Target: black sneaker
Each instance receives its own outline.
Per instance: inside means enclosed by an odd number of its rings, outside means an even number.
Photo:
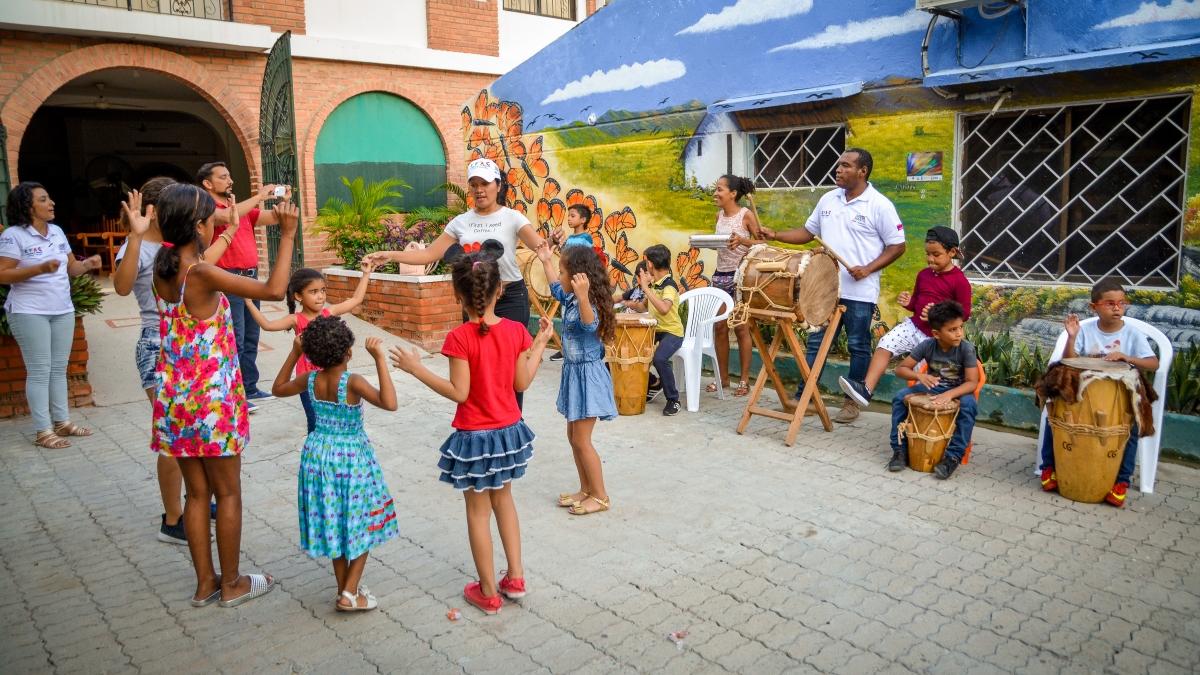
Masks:
[[[160,542],[179,545],[187,545],[187,539],[181,517],[175,525],[169,525],[165,523],[165,513],[161,515],[161,523],[157,538]]]
[[[646,403],[653,402],[662,392],[662,387],[650,387],[647,392],[646,399]]]
[[[564,356],[562,351],[557,351],[549,357],[549,361],[563,361]]]
[[[961,461],[946,454],[939,463],[934,468],[933,472],[936,478],[943,480],[948,479],[954,472]]]
[[[869,406],[872,394],[865,386],[857,382],[849,380],[843,376],[838,377],[839,386],[845,395],[863,407]]]
[[[663,416],[672,416],[676,414],[680,411],[680,405],[679,401],[668,401],[665,406],[663,412]]]
[[[887,466],[887,470],[891,472],[898,472],[904,470],[907,465],[907,459],[904,452],[900,450],[894,450],[893,455]]]

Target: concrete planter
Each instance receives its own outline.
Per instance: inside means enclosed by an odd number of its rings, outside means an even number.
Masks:
[[[451,329],[461,324],[461,309],[454,296],[450,275],[405,275],[373,273],[371,277],[365,301],[353,312],[356,316],[428,350],[438,349]],[[362,272],[337,268],[327,268],[322,270],[327,280],[327,301],[332,305],[352,296],[362,276]]]
[[[29,410],[25,395],[26,371],[19,347],[15,339],[10,336],[0,336],[0,418],[8,418],[28,414]],[[68,399],[72,407],[89,406],[93,405],[92,389],[88,376],[88,345],[82,318],[76,317],[74,337],[67,368]]]

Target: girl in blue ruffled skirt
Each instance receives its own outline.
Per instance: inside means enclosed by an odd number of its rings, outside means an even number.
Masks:
[[[601,460],[592,442],[592,435],[597,419],[610,420],[617,415],[611,374],[605,363],[605,342],[613,340],[616,322],[608,279],[603,264],[593,249],[581,246],[565,246],[557,270],[553,265],[549,247],[544,245],[537,251],[548,279],[558,279],[549,286],[553,296],[563,307],[562,339],[564,357],[557,409],[567,420],[567,432],[581,486],[577,492],[559,494],[558,505],[567,508],[571,515],[587,515],[610,509],[610,501],[604,482]]]
[[[515,392],[524,392],[535,377],[546,344],[553,333],[548,319],[542,318],[537,338],[532,340],[525,326],[497,316],[493,310],[502,290],[498,263],[490,252],[461,255],[451,268],[455,295],[468,314],[469,321],[448,333],[441,352],[449,358],[449,380],[426,369],[416,351],[391,348],[392,363],[441,395],[459,404],[452,424],[455,430],[440,448],[440,480],[465,493],[469,541],[479,580],[464,587],[464,599],[487,614],[498,614],[503,603],[500,593],[513,600],[526,594],[521,551],[519,522],[511,490],[511,481],[522,477],[532,456],[533,432],[523,423]],[[496,583],[490,525],[493,512],[507,561],[507,574]]]

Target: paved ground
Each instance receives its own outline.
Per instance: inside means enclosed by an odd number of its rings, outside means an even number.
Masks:
[[[333,612],[333,579],[325,563],[308,558],[296,549],[295,478],[304,417],[296,400],[270,402],[252,420],[253,440],[244,465],[245,517],[242,569],[269,571],[282,581],[275,593],[235,610],[188,606],[193,580],[186,550],[153,539],[160,511],[148,445],[148,408],[134,385],[126,401],[78,412],[99,433],[66,451],[41,451],[30,446],[26,420],[0,422],[0,648],[2,672],[409,672],[413,673],[502,672],[1058,672],[1185,673],[1200,670],[1200,471],[1174,465],[1161,466],[1156,495],[1132,494],[1126,510],[1072,503],[1035,487],[1030,438],[978,430],[973,461],[946,483],[912,472],[884,473],[886,418],[872,413],[830,435],[807,423],[794,448],[783,446],[783,424],[755,419],[745,437],[734,434],[741,400],[703,399],[701,413],[666,419],[654,405],[647,415],[601,424],[597,435],[615,508],[610,513],[573,519],[551,501],[575,479],[561,420],[553,409],[559,367],[548,363],[526,400],[528,421],[540,435],[531,472],[516,485],[531,594],[487,618],[460,600],[461,587],[473,576],[460,497],[436,480],[436,448],[448,431],[452,407],[397,372],[402,407],[395,414],[372,410],[367,421],[400,512],[402,536],[374,552],[364,578],[381,602],[380,612],[347,616]],[[134,380],[129,346],[115,330],[94,344],[115,366],[93,371],[102,402],[118,379]],[[462,607],[462,621],[446,620],[451,607]],[[688,631],[678,646],[667,634]]]

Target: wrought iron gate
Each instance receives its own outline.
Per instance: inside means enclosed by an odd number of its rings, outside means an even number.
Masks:
[[[7,153],[7,133],[4,125],[0,123],[0,225],[5,227],[8,225],[6,217],[6,202],[8,193],[10,189],[10,174],[8,166]]]
[[[274,183],[291,185],[293,189],[292,201],[299,206],[301,193],[297,155],[289,30],[279,38],[268,54],[260,97],[260,119],[259,140],[264,184]],[[280,231],[277,225],[267,226],[267,241],[269,264],[274,266],[280,240]],[[293,268],[303,267],[302,231],[298,228],[296,233]]]

